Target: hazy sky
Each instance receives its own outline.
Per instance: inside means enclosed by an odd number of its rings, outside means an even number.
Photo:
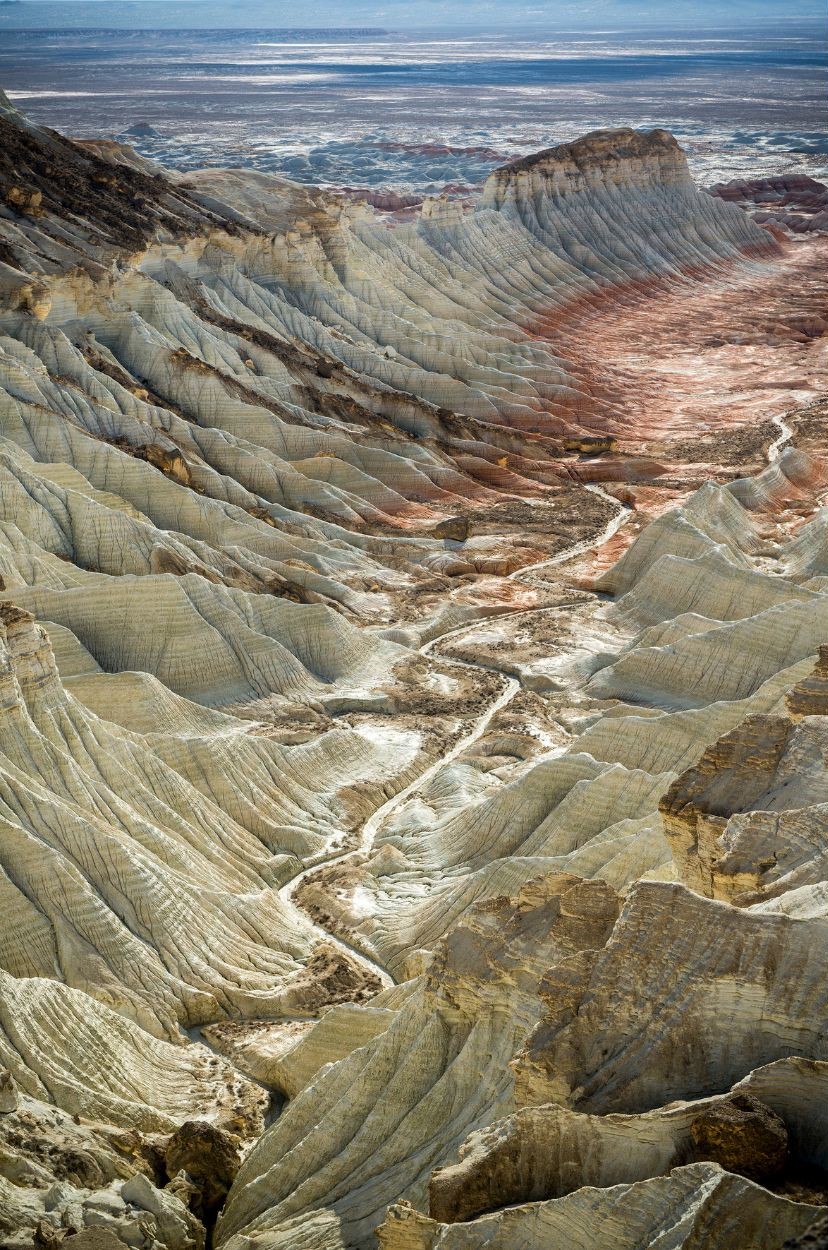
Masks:
[[[295,0],[171,0],[27,0],[0,0],[0,27],[35,26],[145,26],[185,24],[189,26],[323,26],[374,25],[398,28],[519,28],[528,26],[567,27],[694,25],[730,26],[753,20],[784,22],[794,17],[823,17],[825,0],[571,0],[303,0],[298,6]]]

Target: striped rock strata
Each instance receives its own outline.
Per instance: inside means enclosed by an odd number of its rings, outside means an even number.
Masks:
[[[804,327],[818,238],[793,249],[759,228],[739,207],[696,191],[676,142],[667,133],[602,132],[494,173],[474,207],[434,199],[410,222],[392,227],[366,206],[241,170],[167,177],[115,147],[85,148],[31,125],[0,98],[0,1240],[10,1250],[76,1243],[79,1250],[197,1250],[209,1235],[221,1250],[371,1250],[376,1247],[578,1244],[576,1229],[617,1246],[727,1247],[734,1228],[764,1250],[804,1231],[822,1200],[825,943],[825,715],[820,705],[828,571],[824,408],[814,403],[824,342]],[[695,1117],[715,1118],[734,1088],[785,1122],[794,1174],[775,1188],[687,1152]],[[474,1219],[447,1223],[439,1187],[477,1165]],[[216,1185],[197,1143],[243,1160],[215,1230]],[[507,1181],[494,1164],[501,1139],[521,1162]],[[682,318],[681,358],[663,358]],[[749,328],[768,306],[788,319]]]

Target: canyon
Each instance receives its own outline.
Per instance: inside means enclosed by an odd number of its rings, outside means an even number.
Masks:
[[[73,141],[31,122],[0,94],[0,1246],[5,1250],[449,1250],[609,1245],[620,1250],[769,1250],[812,1244],[828,1203],[828,432],[825,192],[797,182],[698,188],[667,131],[604,130],[494,170],[476,201],[435,195],[401,213],[248,169],[164,171],[115,140]]]

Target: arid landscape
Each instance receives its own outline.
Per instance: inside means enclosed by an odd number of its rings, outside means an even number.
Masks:
[[[0,93],[0,1245],[5,1250],[790,1250],[828,1244],[828,191],[805,175],[701,189],[668,130],[605,129],[496,167],[475,196],[431,195],[399,212],[250,168],[166,170],[114,138],[73,141],[31,120]]]

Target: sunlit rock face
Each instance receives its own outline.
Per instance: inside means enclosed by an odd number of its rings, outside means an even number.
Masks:
[[[519,201],[542,195],[555,199],[569,197],[597,189],[609,191],[615,188],[651,187],[658,183],[691,191],[694,187],[683,153],[671,134],[663,130],[654,130],[647,133],[627,129],[598,131],[576,141],[518,160],[495,171],[487,181],[482,200],[488,205],[501,208],[508,199]]]
[[[819,1162],[822,1152],[811,1158],[814,1102],[818,1102],[828,1071],[825,1064],[786,1059],[756,1070],[730,1092],[697,1101],[687,1101],[638,1115],[587,1115],[553,1103],[523,1109],[470,1137],[460,1149],[460,1162],[433,1172],[430,1188],[430,1215],[441,1222],[458,1223],[499,1207],[561,1197],[589,1184],[601,1189],[646,1181],[679,1166],[705,1161],[731,1165],[726,1169],[758,1182],[783,1187],[788,1184],[793,1160]],[[726,1132],[726,1125],[741,1125],[742,1131]]]
[[[733,1245],[733,1239],[748,1237],[757,1250],[777,1250],[789,1233],[804,1232],[821,1208],[803,1204],[796,1206],[710,1164],[700,1164],[673,1170],[668,1177],[655,1178],[643,1184],[617,1187],[611,1195],[586,1187],[557,1202],[521,1205],[467,1223],[444,1225],[404,1206],[393,1206],[378,1233],[381,1250],[456,1250],[484,1246],[493,1250],[529,1250],[545,1244],[578,1244],[574,1238],[587,1236],[597,1244],[606,1236],[621,1250],[646,1250],[667,1226],[677,1247],[698,1245],[696,1230],[702,1229],[710,1247]],[[630,1208],[619,1225],[616,1203]]]
[[[792,248],[734,204],[696,190],[679,147],[667,132],[604,131],[495,171],[476,204],[434,199],[393,226],[368,206],[244,170],[165,176],[118,144],[77,145],[31,125],[0,96],[0,1235],[11,1250],[53,1247],[71,1227],[95,1250],[138,1244],[156,1250],[356,1250],[603,1243],[644,1250],[669,1226],[672,1246],[780,1250],[828,1201],[825,1105],[826,805],[826,414],[816,399],[825,338],[810,314],[819,233]],[[777,1143],[774,1168],[752,1166],[762,1131]]]

